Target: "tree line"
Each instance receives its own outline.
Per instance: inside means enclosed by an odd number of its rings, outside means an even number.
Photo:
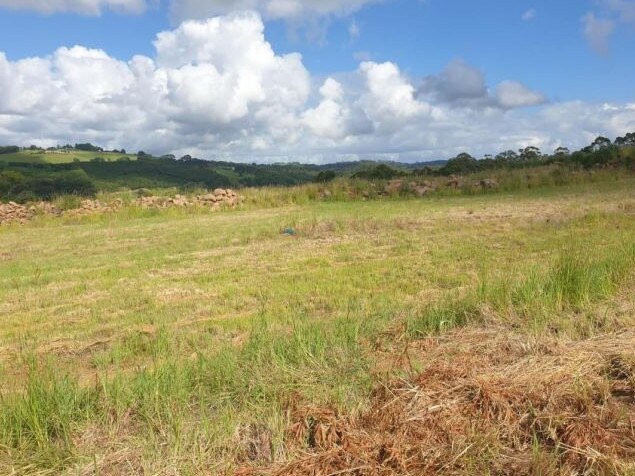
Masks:
[[[572,152],[564,147],[559,147],[551,154],[543,154],[539,148],[532,146],[524,147],[517,151],[509,150],[477,159],[467,153],[461,153],[447,161],[431,164],[417,164],[381,163],[370,161],[319,165],[292,163],[273,164],[239,163],[211,160],[203,160],[187,155],[178,159],[172,154],[156,157],[139,150],[134,161],[127,156],[111,162],[97,156],[92,161],[61,164],[12,162],[0,161],[0,200],[28,201],[49,199],[57,195],[72,194],[83,196],[94,196],[99,190],[108,191],[124,189],[176,187],[181,190],[200,188],[264,186],[286,186],[312,182],[327,182],[342,176],[368,180],[388,180],[409,175],[416,176],[439,176],[460,175],[509,168],[535,167],[557,163],[586,169],[596,167],[627,167],[635,169],[635,132],[612,140],[601,136],[580,150]],[[105,151],[101,148],[88,143],[62,146],[98,153]],[[14,153],[20,147],[14,146],[0,147],[0,153]]]

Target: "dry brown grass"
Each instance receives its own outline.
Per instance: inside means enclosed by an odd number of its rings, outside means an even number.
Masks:
[[[563,474],[629,474],[635,470],[635,332],[628,331],[578,342],[548,338],[530,338],[498,328],[453,332],[442,337],[418,342],[409,357],[418,361],[422,369],[375,389],[369,408],[356,415],[340,415],[333,409],[290,404],[290,425],[284,442],[293,458],[283,464],[242,467],[238,474],[334,476],[340,474],[362,475],[443,474]]]

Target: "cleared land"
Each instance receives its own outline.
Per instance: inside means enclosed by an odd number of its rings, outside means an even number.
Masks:
[[[123,157],[125,157],[131,160],[136,160],[136,155],[124,154],[108,152],[86,151],[73,150],[69,151],[38,151],[24,150],[19,152],[7,154],[0,154],[0,162],[27,163],[44,163],[57,164],[70,163],[77,161],[83,162],[92,160],[97,157],[101,157],[106,161],[115,161]]]
[[[275,202],[275,191],[252,192],[242,210],[211,214],[202,210],[143,211],[132,208],[105,215],[69,219],[43,218],[28,225],[0,227],[0,474],[74,474],[434,474],[574,474],[575,470],[601,474],[632,474],[635,470],[635,178],[517,192],[449,197],[348,202],[312,201],[299,205],[258,209],[258,203]],[[280,233],[293,227],[295,237]]]

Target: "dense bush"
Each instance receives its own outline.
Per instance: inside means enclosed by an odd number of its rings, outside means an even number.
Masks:
[[[78,170],[65,171],[57,174],[32,174],[28,175],[14,170],[0,171],[0,198],[22,202],[32,200],[48,200],[57,195],[68,194],[82,196],[94,196],[97,190],[86,174]]]
[[[20,151],[20,148],[17,146],[0,146],[0,154],[9,154],[16,153]]]
[[[380,164],[371,169],[359,171],[351,176],[354,178],[370,180],[388,180],[393,179],[397,177],[405,175],[405,173],[399,170],[392,168],[385,164]]]
[[[316,182],[321,183],[326,183],[331,181],[335,179],[337,176],[335,172],[331,170],[327,170],[329,171],[323,171],[319,172],[316,178]]]

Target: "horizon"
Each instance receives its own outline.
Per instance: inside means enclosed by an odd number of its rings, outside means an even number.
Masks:
[[[191,159],[211,162],[245,164],[249,162],[234,161],[230,158],[214,157],[209,158],[192,156],[188,154],[178,157],[171,153],[157,154],[147,154],[142,148],[138,151],[129,151],[124,148],[116,147],[109,149],[98,144],[86,143],[68,143],[64,145],[59,144],[49,147],[43,147],[36,144],[23,145],[13,144],[0,144],[0,148],[5,147],[18,147],[22,152],[35,150],[47,152],[63,150],[74,151],[94,152],[97,158],[99,153],[108,154],[119,154],[127,156],[145,155],[155,159],[171,158],[173,160],[179,161],[187,157]],[[452,157],[405,161],[379,158],[359,158],[351,160],[344,160],[329,162],[304,162],[295,160],[289,161],[263,161],[253,160],[252,165],[282,165],[325,166],[349,163],[361,163],[366,162],[404,165],[413,166],[411,165],[446,163],[451,160],[466,154],[476,161],[496,158],[500,155],[518,154],[522,156],[524,148],[516,150],[510,149],[489,153],[485,153],[481,156],[472,156],[469,152],[463,151]],[[550,152],[540,150],[537,146],[527,146],[528,149],[537,149],[537,153],[545,157],[554,156],[564,153],[567,155],[571,153],[582,152],[595,146],[600,140],[607,141],[614,147],[632,147],[632,142],[635,131],[625,133],[628,144],[618,144],[618,140],[626,138],[621,136],[614,138],[599,136],[590,144],[586,144],[578,150],[562,145]],[[81,145],[93,147],[101,150],[90,150],[77,148]]]
[[[579,150],[598,136],[617,137],[635,130],[635,67],[628,55],[635,42],[635,0],[586,0],[573,5],[552,5],[544,0],[510,4],[401,0],[340,2],[259,0],[229,1],[172,0],[159,2],[141,0],[31,1],[0,0],[0,143],[51,146],[75,141],[97,143],[108,149],[144,150],[154,155],[169,154],[211,158],[206,160],[265,163],[290,162],[319,164],[366,160],[408,163],[446,160],[464,151],[476,157],[535,145],[547,153],[561,146]]]

